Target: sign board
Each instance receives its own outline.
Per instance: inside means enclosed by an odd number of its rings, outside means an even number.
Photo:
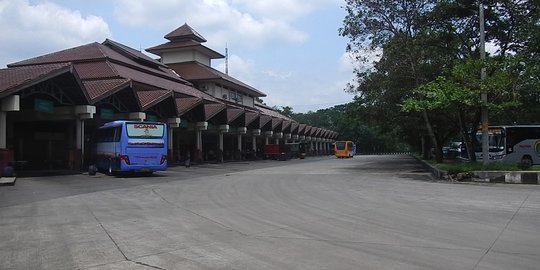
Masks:
[[[157,116],[156,115],[148,114],[146,116],[146,121],[149,122],[157,122],[158,120]]]
[[[52,113],[54,109],[54,104],[52,101],[38,98],[35,98],[34,101],[34,110],[39,112],[43,112]]]
[[[183,128],[188,128],[189,124],[189,121],[185,119],[182,119],[180,123],[180,127]]]
[[[100,110],[100,117],[103,119],[113,119],[114,115],[114,111],[112,109],[102,108]]]

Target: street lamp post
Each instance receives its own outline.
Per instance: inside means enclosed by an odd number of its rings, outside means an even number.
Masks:
[[[489,137],[488,128],[488,124],[487,93],[482,89],[481,98],[482,103],[481,112],[481,118],[482,126],[481,124],[482,134],[482,159],[484,165],[488,164],[489,160],[489,152],[488,135]],[[479,24],[480,32],[480,59],[485,61],[485,38],[484,15],[484,9],[483,5],[480,0],[479,7]],[[486,72],[485,67],[482,67],[481,72],[481,80],[483,81],[486,76]]]

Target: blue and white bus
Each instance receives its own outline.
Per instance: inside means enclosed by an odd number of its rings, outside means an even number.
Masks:
[[[96,168],[111,174],[115,172],[140,172],[151,173],[155,171],[164,171],[167,167],[167,127],[164,123],[154,122],[138,122],[119,120],[104,124],[97,130],[96,139]]]
[[[507,163],[526,163],[530,165],[540,165],[540,125],[515,125],[513,126],[490,126],[488,130],[489,160]],[[477,161],[483,160],[483,155],[481,146],[482,134],[480,129],[477,134],[477,148],[475,151]]]

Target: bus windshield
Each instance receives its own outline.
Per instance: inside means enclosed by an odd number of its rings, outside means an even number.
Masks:
[[[339,150],[344,150],[346,145],[346,142],[344,141],[339,141],[334,145],[336,145],[336,149]]]
[[[127,134],[129,138],[163,138],[164,132],[164,124],[148,123],[127,123],[126,126]]]
[[[489,132],[488,139],[489,151],[492,152],[499,152],[504,150],[505,149],[505,145],[504,141],[505,137],[504,131],[501,129],[490,129]],[[476,152],[481,152],[482,150],[482,133],[478,131],[477,136]]]

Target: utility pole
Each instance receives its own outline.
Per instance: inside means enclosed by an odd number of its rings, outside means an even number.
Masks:
[[[481,110],[482,134],[482,156],[483,164],[485,165],[489,163],[489,145],[488,141],[489,137],[488,123],[487,94],[485,91],[482,91],[481,96],[482,105]],[[479,1],[479,9],[480,47],[480,58],[483,62],[485,59],[485,37],[484,14],[484,7],[481,1]],[[485,66],[481,68],[481,81],[485,80],[486,74]]]

